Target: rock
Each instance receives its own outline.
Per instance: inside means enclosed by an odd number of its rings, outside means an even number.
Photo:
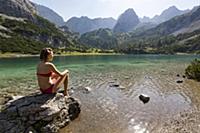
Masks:
[[[112,87],[119,87],[120,85],[118,82],[114,81],[113,82],[109,82],[109,86]]]
[[[84,87],[84,93],[88,93],[92,91],[93,90],[89,87]]]
[[[176,83],[183,83],[183,80],[177,80]]]
[[[139,98],[145,105],[148,101],[149,103],[150,97],[148,96],[143,94],[142,93],[139,97]]]
[[[119,88],[119,89],[124,90],[122,89],[126,89],[126,87],[120,85]]]
[[[110,87],[119,87],[119,84],[111,84]]]
[[[58,93],[56,94],[35,94],[30,96],[26,96],[16,99],[11,100],[6,103],[0,113],[0,132],[13,133],[18,133],[20,132],[27,133],[31,132],[36,133],[55,133],[59,131],[59,129],[65,126],[72,120],[73,120],[78,117],[79,114],[81,110],[80,109],[80,102],[77,100],[71,97],[64,97],[63,94]]]

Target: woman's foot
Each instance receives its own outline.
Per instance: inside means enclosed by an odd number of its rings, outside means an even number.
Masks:
[[[64,93],[64,96],[69,96],[68,92],[66,91],[64,91],[63,95]]]

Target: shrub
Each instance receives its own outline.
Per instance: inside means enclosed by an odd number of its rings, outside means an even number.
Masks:
[[[185,73],[187,77],[187,78],[192,79],[199,81],[200,81],[200,60],[196,59],[193,61],[192,61],[190,65],[185,69]]]

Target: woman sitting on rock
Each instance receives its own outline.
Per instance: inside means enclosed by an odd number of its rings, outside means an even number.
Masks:
[[[40,58],[41,62],[38,64],[37,69],[37,76],[38,82],[41,92],[47,94],[56,93],[56,92],[63,83],[64,85],[64,95],[67,96],[68,96],[68,88],[69,72],[68,70],[62,71],[64,72],[59,72],[52,62],[51,61],[53,60],[53,52],[51,48],[43,48],[40,54]]]

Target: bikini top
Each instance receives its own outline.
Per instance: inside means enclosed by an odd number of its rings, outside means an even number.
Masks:
[[[45,77],[50,77],[51,76],[53,72],[52,71],[46,74],[43,74],[37,73],[37,75]]]

